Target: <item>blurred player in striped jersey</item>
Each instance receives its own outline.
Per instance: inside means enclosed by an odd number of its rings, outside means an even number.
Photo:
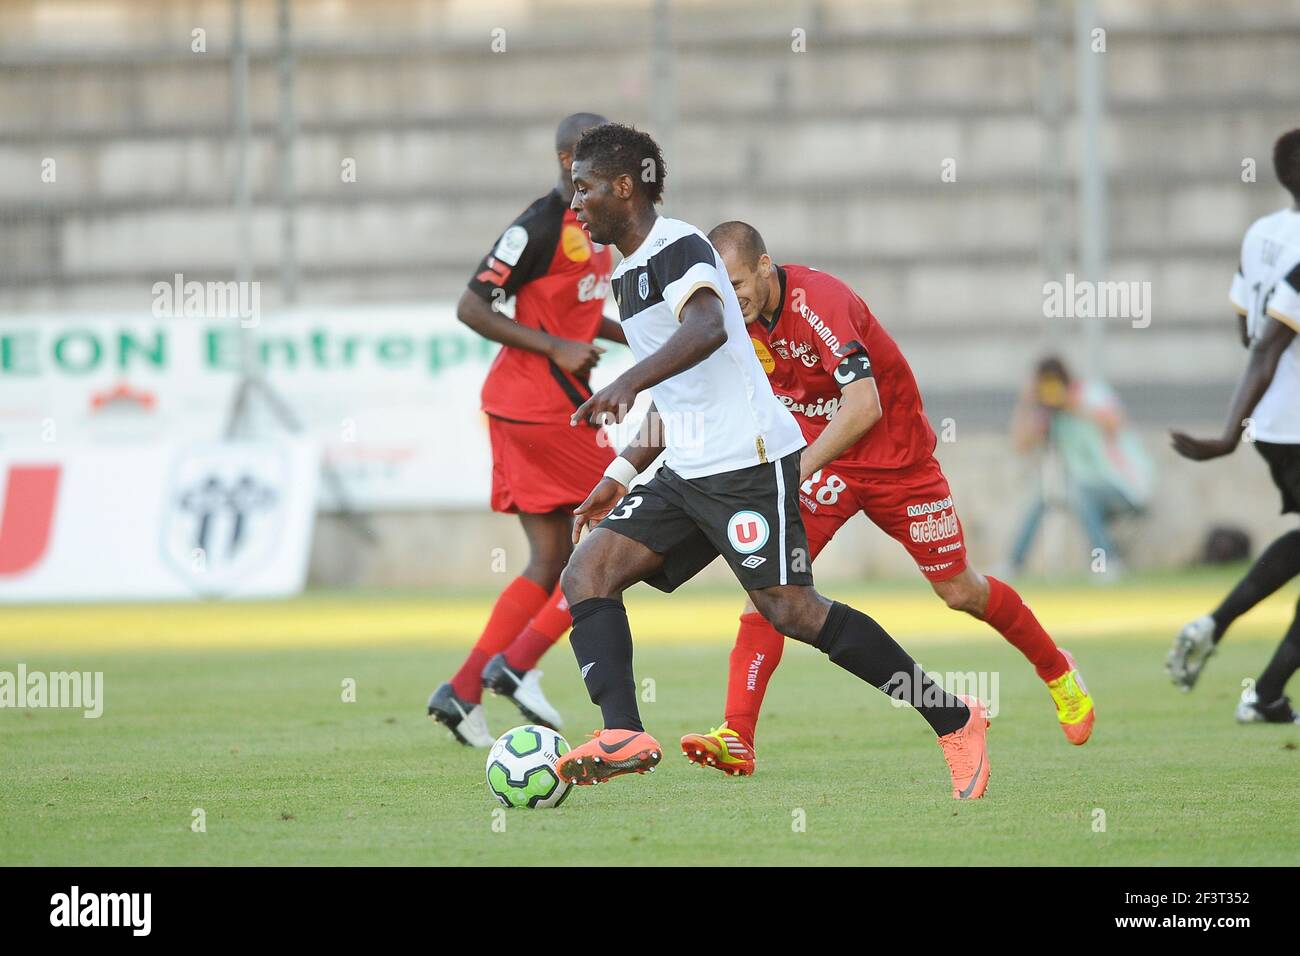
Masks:
[[[494,742],[480,702],[484,686],[512,700],[529,721],[560,728],[560,715],[542,694],[536,662],[572,623],[558,580],[571,551],[572,513],[615,456],[597,427],[571,428],[569,417],[591,394],[587,378],[604,350],[592,342],[597,337],[624,342],[619,324],[602,316],[611,270],[611,252],[590,240],[569,207],[574,190],[570,174],[574,145],[585,130],[606,121],[596,114],[577,113],[562,120],[555,135],[559,174],[556,186],[517,217],[484,258],[458,304],[458,318],[477,333],[503,345],[490,368],[481,393],[482,409],[487,414],[493,457],[491,504],[494,511],[517,514],[529,543],[529,563],[499,596],[483,631],[457,673],[430,696],[427,711],[463,744],[486,747]],[[513,321],[499,310],[512,297],[515,301]]]
[[[1291,193],[1292,205],[1255,221],[1244,235],[1239,268],[1230,287],[1230,300],[1237,313],[1241,338],[1250,355],[1230,406],[1224,431],[1219,438],[1198,439],[1177,431],[1171,437],[1176,452],[1196,462],[1230,455],[1242,441],[1248,422],[1251,430],[1246,437],[1265,460],[1281,495],[1282,513],[1300,513],[1300,343],[1295,336],[1300,329],[1300,128],[1280,136],[1274,147],[1274,165],[1279,181]],[[1176,638],[1165,665],[1175,685],[1190,692],[1221,637],[1233,621],[1300,573],[1300,530],[1293,529],[1274,540],[1217,609],[1187,624]],[[1285,685],[1300,666],[1300,609],[1273,657],[1254,685],[1244,690],[1236,712],[1237,721],[1297,724],[1300,718],[1284,694]]]
[[[936,437],[925,415],[917,384],[901,351],[854,290],[830,274],[800,265],[774,265],[761,235],[749,224],[733,221],[717,226],[708,236],[724,260],[754,348],[775,393],[791,411],[809,443],[801,460],[799,504],[813,559],[849,519],[860,512],[905,547],[937,594],[952,608],[986,622],[1026,657],[1048,689],[1062,730],[1071,744],[1082,745],[1091,734],[1096,711],[1070,654],[1059,649],[1012,586],[978,572],[967,563],[964,537],[946,478],[934,456]],[[706,734],[687,734],[680,743],[692,761],[744,776],[754,770],[754,734],[767,683],[781,657],[785,638],[749,604],[744,611],[731,659],[724,725]]]

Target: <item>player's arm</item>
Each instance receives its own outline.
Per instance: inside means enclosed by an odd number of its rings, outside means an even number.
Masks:
[[[652,463],[664,449],[664,430],[656,406],[652,403],[638,434],[606,470],[605,474],[585,500],[574,512],[575,519],[572,535],[573,544],[577,543],[584,529],[591,527],[603,520],[628,490],[632,481]]]
[[[722,346],[726,340],[723,303],[716,291],[708,286],[701,286],[688,298],[679,311],[680,325],[662,347],[618,377],[614,382],[592,395],[572,416],[571,423],[590,422],[601,424],[608,420],[620,422],[633,405],[638,393],[698,364]]]
[[[1240,341],[1245,349],[1250,349],[1250,339],[1248,318],[1249,314],[1249,291],[1241,262],[1234,276],[1229,291],[1229,300],[1236,316]],[[1245,251],[1243,242],[1243,260]]]
[[[627,344],[625,335],[621,323],[608,317],[603,317],[600,328],[597,334],[598,338],[623,344]]]
[[[502,234],[491,252],[484,256],[457,305],[457,318],[480,336],[503,345],[543,355],[569,374],[584,377],[595,366],[604,350],[590,342],[561,338],[515,321],[501,312],[501,306],[526,284],[547,274],[554,249],[557,223],[529,209]]]
[[[1212,459],[1232,453],[1240,442],[1247,419],[1267,390],[1273,378],[1282,354],[1294,339],[1296,332],[1294,327],[1279,320],[1268,323],[1259,338],[1251,345],[1247,366],[1239,382],[1231,402],[1223,435],[1216,439],[1198,439],[1177,431],[1171,433],[1173,447],[1181,456],[1198,461]]]
[[[472,289],[467,289],[462,295],[457,307],[457,319],[483,337],[506,346],[544,355],[570,374],[585,376],[597,363],[604,349],[591,343],[561,338],[518,323],[499,312]]]
[[[801,456],[801,483],[814,473],[833,462],[863,437],[883,416],[879,393],[873,378],[869,374],[842,385],[839,404],[832,419],[827,426]],[[845,359],[846,364],[866,357],[854,355]]]

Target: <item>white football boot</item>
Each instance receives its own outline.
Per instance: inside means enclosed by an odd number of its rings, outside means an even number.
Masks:
[[[1212,617],[1206,615],[1189,622],[1180,630],[1166,659],[1166,669],[1175,685],[1185,692],[1192,690],[1209,658],[1215,651],[1214,633],[1215,623]]]
[[[468,746],[479,747],[491,747],[496,741],[488,728],[482,704],[474,704],[457,697],[450,683],[444,683],[432,694],[428,702],[428,714],[440,723],[448,727],[455,739]]]
[[[1300,715],[1293,710],[1289,698],[1285,697],[1268,705],[1261,705],[1258,699],[1257,693],[1252,685],[1244,689],[1235,712],[1236,721],[1243,724],[1260,722],[1286,724],[1300,724]]]
[[[546,699],[540,686],[541,671],[536,669],[520,672],[510,667],[506,662],[504,653],[497,653],[483,669],[482,680],[484,687],[511,700],[529,722],[560,730],[562,726],[562,719],[559,713]]]

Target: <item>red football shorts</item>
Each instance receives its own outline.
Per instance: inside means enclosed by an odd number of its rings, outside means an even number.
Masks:
[[[572,426],[567,423],[521,423],[488,416],[493,461],[491,507],[497,512],[543,514],[563,508],[572,509],[583,501],[599,481],[616,454],[611,447],[599,443],[601,431],[587,425]]]
[[[811,555],[814,559],[844,523],[859,512],[904,546],[928,581],[945,581],[961,573],[967,566],[963,531],[952,502],[950,488],[937,460],[933,456],[910,468],[881,477],[881,472],[869,477],[836,472],[834,464],[813,475],[800,489],[801,514],[807,534]]]

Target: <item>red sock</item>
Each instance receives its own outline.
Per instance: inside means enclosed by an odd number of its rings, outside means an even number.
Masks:
[[[997,631],[1032,663],[1041,679],[1048,681],[1058,678],[1068,670],[1068,662],[1017,592],[1010,586],[988,575],[990,592],[984,620]]]
[[[523,630],[504,651],[507,665],[518,671],[531,670],[541,658],[570,627],[572,622],[567,602],[558,584],[547,601]]]
[[[457,696],[472,703],[480,702],[482,693],[481,678],[482,670],[490,658],[504,649],[546,601],[549,595],[543,587],[521,575],[516,578],[502,591],[495,604],[484,630],[463,664],[450,681]]]
[[[726,725],[752,744],[755,738],[756,726],[768,682],[781,658],[785,638],[760,614],[755,612],[742,615],[735,645],[730,655],[729,679],[725,713]]]

